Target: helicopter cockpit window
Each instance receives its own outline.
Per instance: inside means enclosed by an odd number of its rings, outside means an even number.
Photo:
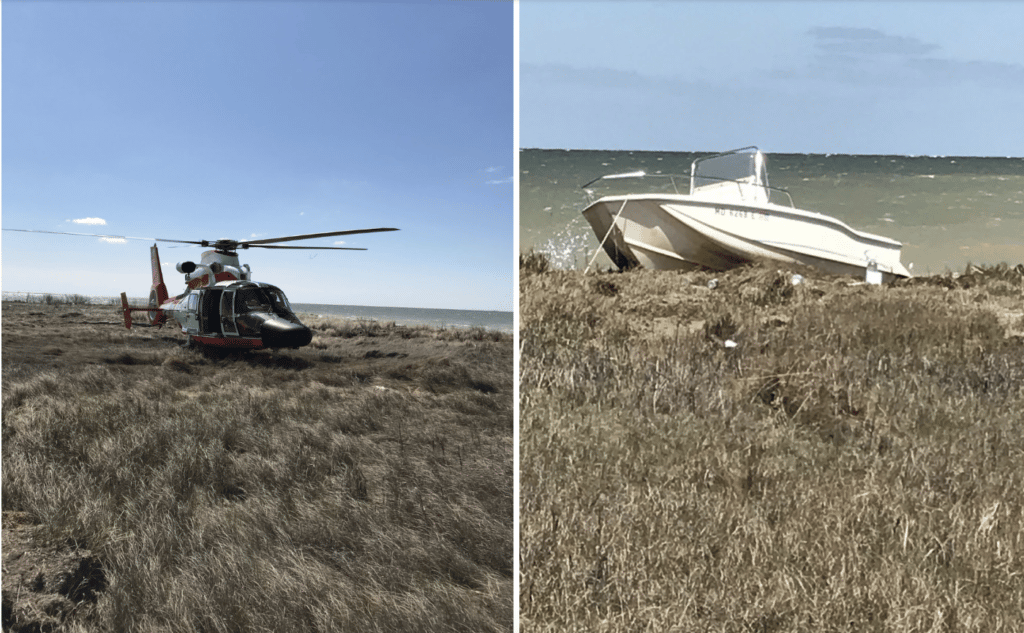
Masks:
[[[292,311],[291,307],[283,292],[276,288],[266,288],[265,291],[272,304],[275,312],[279,314],[283,312],[291,313]]]
[[[242,314],[250,312],[273,312],[273,307],[267,297],[261,289],[257,288],[243,288],[236,291],[235,308],[236,314]]]
[[[276,315],[294,323],[300,323],[283,291],[277,287],[265,284],[261,286],[271,303],[273,311]]]

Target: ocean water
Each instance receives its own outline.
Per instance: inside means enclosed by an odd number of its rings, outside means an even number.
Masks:
[[[467,328],[476,327],[510,333],[513,331],[513,312],[496,311],[380,307],[295,303],[291,305],[295,313],[337,317],[352,320],[370,320],[388,323],[393,322],[397,325],[424,325],[437,328]]]
[[[336,317],[352,320],[369,320],[400,325],[424,325],[437,328],[470,328],[477,327],[509,333],[513,332],[513,313],[505,311],[492,311],[382,307],[295,303],[291,306],[296,313]],[[70,301],[74,296],[62,294],[3,291],[3,300],[46,303],[48,296],[52,302],[62,303]],[[93,305],[121,305],[118,297],[88,296],[83,298]],[[128,299],[131,305],[147,305],[148,298],[135,297]]]
[[[768,148],[761,148],[768,153],[769,184],[789,191],[796,207],[836,217],[856,229],[883,235],[903,242],[902,260],[905,265],[913,263],[914,274],[961,272],[967,264],[1024,263],[1024,158],[922,157],[867,155],[771,154]],[[545,253],[557,267],[583,269],[600,244],[581,213],[587,202],[580,186],[601,175],[642,170],[650,174],[688,174],[693,159],[714,153],[523,149],[520,154],[520,253],[532,250]],[[600,194],[626,192],[625,186],[647,187],[649,179],[622,179],[596,191]],[[602,267],[614,266],[602,251],[595,262]],[[678,181],[682,193],[688,192],[689,180]]]

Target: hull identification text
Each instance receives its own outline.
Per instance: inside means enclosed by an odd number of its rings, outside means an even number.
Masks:
[[[768,213],[741,209],[724,208],[716,207],[714,211],[716,216],[744,219],[768,221],[770,216]]]

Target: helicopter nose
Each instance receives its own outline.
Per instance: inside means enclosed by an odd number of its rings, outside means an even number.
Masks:
[[[309,344],[312,339],[312,331],[304,325],[293,323],[280,319],[268,319],[261,324],[260,332],[265,347],[276,348],[280,347],[291,348],[301,347]]]

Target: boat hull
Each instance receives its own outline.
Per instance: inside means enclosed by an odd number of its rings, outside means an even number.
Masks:
[[[886,282],[896,277],[909,277],[910,273],[900,262],[901,244],[891,239],[855,230],[838,220],[821,214],[769,203],[741,204],[702,199],[686,195],[645,194],[601,198],[582,211],[607,254],[619,268],[639,266],[654,269],[682,269],[698,267],[723,270],[753,261],[765,259],[813,266],[831,273],[863,276],[873,261]]]

